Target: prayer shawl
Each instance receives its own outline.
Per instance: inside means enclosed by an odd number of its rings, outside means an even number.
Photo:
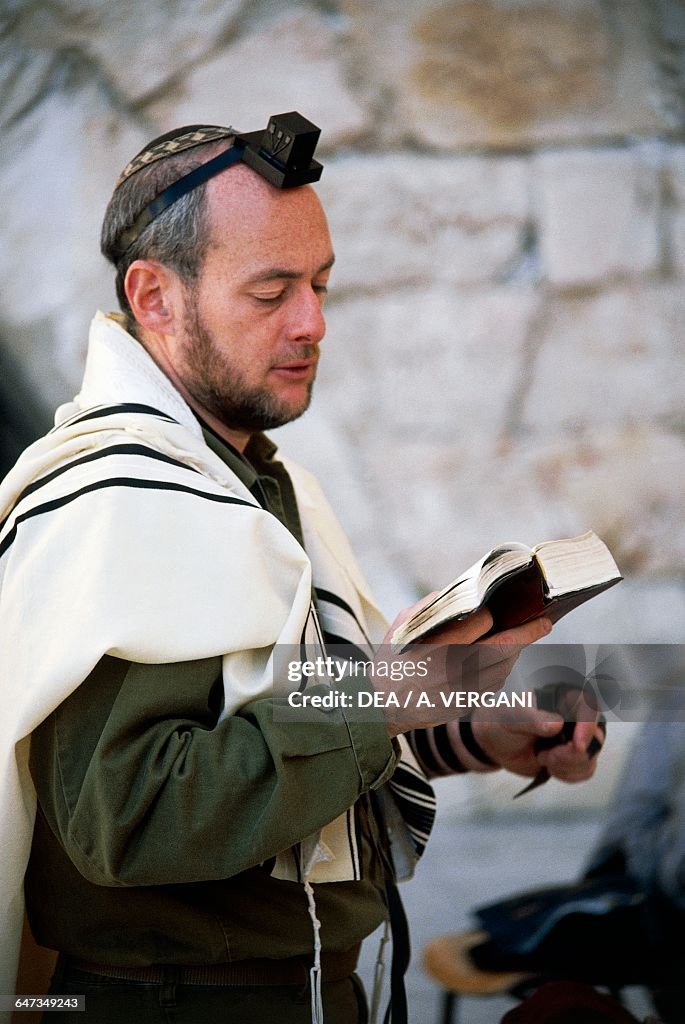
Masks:
[[[89,674],[105,654],[140,663],[167,663],[222,656],[226,716],[271,691],[272,646],[315,639],[319,627],[312,614],[312,581],[317,591],[322,631],[358,644],[378,643],[387,625],[373,603],[341,529],[311,474],[287,462],[296,489],[307,553],[277,518],[261,507],[244,485],[206,445],[198,421],[163,373],[113,315],[94,318],[82,390],[73,403],[58,409],[55,429],[29,448],[0,486],[0,962],[0,993],[13,993],[23,906],[23,877],[30,849],[36,797],[28,770],[29,735]],[[393,777],[397,799],[383,799],[395,839],[399,875],[405,875],[425,843],[434,815],[432,794],[405,743],[402,760]],[[359,878],[354,834],[344,816],[301,844],[297,855],[277,857],[275,875],[319,882]],[[409,830],[396,827],[399,806]]]

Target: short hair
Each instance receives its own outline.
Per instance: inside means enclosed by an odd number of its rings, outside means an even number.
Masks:
[[[130,229],[144,208],[166,188],[231,145],[233,140],[229,137],[201,144],[163,158],[141,167],[118,184],[107,206],[101,231],[101,252],[116,269],[115,286],[120,307],[126,318],[129,332],[136,336],[136,322],[125,292],[124,281],[129,268],[136,259],[154,259],[175,271],[185,284],[192,285],[197,279],[209,242],[209,234],[206,219],[206,182],[200,185],[173,203],[149,224],[131,246],[122,254],[117,243],[123,232]]]

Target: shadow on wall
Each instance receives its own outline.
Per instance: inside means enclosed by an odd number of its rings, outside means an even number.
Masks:
[[[0,480],[4,477],[24,449],[52,425],[52,415],[29,386],[17,362],[2,346],[0,341]]]

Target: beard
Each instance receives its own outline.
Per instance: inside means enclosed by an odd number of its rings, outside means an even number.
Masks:
[[[252,385],[246,380],[244,371],[230,358],[203,323],[195,296],[191,296],[186,311],[184,353],[184,384],[195,400],[230,429],[253,432],[273,429],[292,421],[302,415],[310,405],[313,382],[308,385],[305,398],[297,403],[281,398],[266,386],[260,387]],[[316,346],[311,344],[299,344],[288,351],[287,360],[311,359],[316,353]]]

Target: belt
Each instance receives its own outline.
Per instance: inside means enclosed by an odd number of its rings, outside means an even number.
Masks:
[[[301,985],[307,981],[312,963],[310,958],[302,956],[283,959],[273,959],[265,958],[206,965],[155,965],[138,967],[100,964],[72,957],[66,958],[66,968],[126,981],[156,984],[172,982],[178,984],[209,986],[266,986]],[[341,980],[352,974],[356,969],[360,945],[343,952],[321,952],[322,978],[323,982]]]

